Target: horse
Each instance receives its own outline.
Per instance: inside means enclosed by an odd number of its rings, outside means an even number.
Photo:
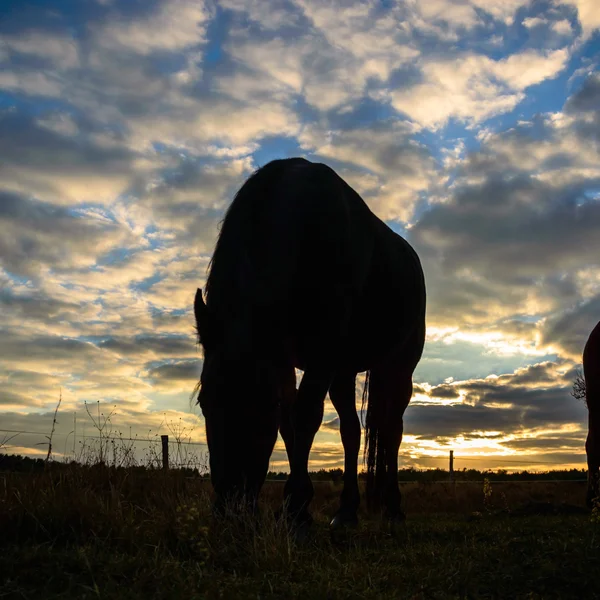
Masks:
[[[586,450],[588,469],[588,483],[586,501],[588,507],[592,507],[596,498],[600,496],[599,484],[600,454],[600,321],[592,331],[586,343],[583,354],[583,362],[586,396],[586,402],[588,409],[588,433],[585,446]]]
[[[237,192],[224,218],[209,268],[204,293],[198,288],[193,305],[199,342],[204,348],[204,359],[197,391],[206,427],[210,470],[217,511],[233,498],[243,498],[254,508],[266,476],[279,429],[286,449],[290,470],[284,489],[284,514],[295,524],[311,525],[308,507],[314,493],[308,470],[309,452],[322,422],[327,392],[337,413],[344,452],[343,488],[338,509],[331,523],[332,528],[356,525],[360,499],[357,470],[361,433],[355,394],[357,373],[366,372],[362,410],[365,420],[366,497],[369,507],[382,510],[393,523],[404,519],[398,482],[398,455],[403,433],[403,415],[412,395],[412,377],[424,347],[426,294],[424,276],[419,258],[409,243],[374,215],[356,191],[329,167],[300,158],[274,160],[253,173]],[[295,368],[304,372],[297,390]]]

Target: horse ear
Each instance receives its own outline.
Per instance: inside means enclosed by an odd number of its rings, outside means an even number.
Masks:
[[[202,332],[205,331],[208,324],[209,315],[208,314],[208,309],[204,301],[202,291],[200,288],[198,288],[195,296],[194,303],[194,311],[196,322],[197,328],[201,338],[202,338]]]

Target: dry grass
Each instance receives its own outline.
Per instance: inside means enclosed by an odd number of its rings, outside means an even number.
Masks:
[[[570,514],[573,505],[581,506],[585,487],[580,483],[493,484],[491,494],[484,495],[482,484],[408,484],[402,486],[408,519],[405,530],[393,539],[379,520],[364,514],[360,527],[342,543],[332,544],[326,524],[336,507],[340,488],[329,482],[317,482],[313,512],[317,520],[310,541],[295,545],[285,528],[274,522],[273,511],[281,501],[281,484],[268,483],[261,498],[262,514],[260,520],[214,521],[210,514],[209,484],[205,480],[184,478],[183,474],[112,469],[100,466],[75,466],[36,473],[0,473],[0,598],[319,598],[600,597],[600,583],[595,576],[600,565],[600,531],[588,514]],[[535,512],[545,513],[550,501],[558,514],[536,517]],[[530,516],[510,517],[524,510]]]

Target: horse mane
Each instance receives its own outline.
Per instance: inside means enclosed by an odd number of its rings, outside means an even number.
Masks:
[[[207,306],[222,313],[235,308],[225,304],[233,298],[240,299],[248,289],[243,286],[252,278],[252,252],[253,242],[260,234],[260,216],[269,208],[271,193],[274,186],[289,168],[308,163],[305,159],[291,158],[274,160],[256,170],[245,182],[236,194],[223,219],[213,255],[208,267],[208,276],[205,286],[206,302]],[[236,272],[241,262],[244,272]]]

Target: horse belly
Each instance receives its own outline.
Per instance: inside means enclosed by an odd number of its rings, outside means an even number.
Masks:
[[[352,345],[352,360],[359,367],[358,371],[367,370],[405,342],[416,328],[424,328],[425,304],[425,290],[420,264],[414,261],[413,252],[406,252],[405,242],[399,243],[394,239],[395,244],[388,244],[377,253],[365,288],[365,292],[353,315],[352,326],[355,341]],[[419,355],[423,348],[407,349],[408,355],[412,352]]]

